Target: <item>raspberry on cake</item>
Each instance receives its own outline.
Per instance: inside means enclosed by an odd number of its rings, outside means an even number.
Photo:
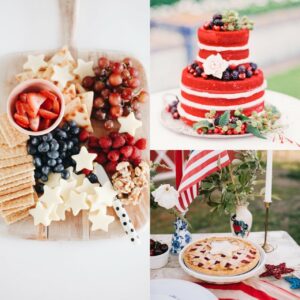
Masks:
[[[199,49],[196,61],[184,69],[182,73],[181,84],[181,92],[179,98],[179,103],[176,108],[181,118],[181,120],[191,126],[200,121],[206,120],[213,123],[213,119],[208,117],[211,111],[215,111],[214,118],[221,116],[224,112],[229,111],[231,116],[238,110],[242,112],[246,116],[251,116],[254,112],[261,113],[264,111],[264,96],[266,85],[263,72],[257,68],[256,64],[251,62],[249,58],[249,48],[248,43],[250,30],[253,24],[245,17],[240,18],[236,12],[225,12],[227,13],[214,15],[211,21],[198,29],[198,43]]]

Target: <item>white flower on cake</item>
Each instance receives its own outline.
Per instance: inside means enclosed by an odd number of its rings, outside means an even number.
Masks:
[[[210,56],[206,58],[205,62],[203,63],[204,73],[207,75],[211,75],[220,79],[222,78],[223,73],[227,68],[229,65],[228,61],[224,60],[220,54],[219,53],[215,55],[210,55]]]
[[[152,192],[152,196],[154,197],[154,201],[158,203],[158,205],[167,209],[171,209],[172,208],[177,204],[178,200],[178,193],[176,189],[170,185],[168,184],[163,184],[165,185],[160,185],[156,190]]]
[[[233,252],[239,250],[240,248],[236,245],[233,244],[228,241],[216,241],[211,243],[211,248],[210,252],[212,255],[221,254],[231,257]]]

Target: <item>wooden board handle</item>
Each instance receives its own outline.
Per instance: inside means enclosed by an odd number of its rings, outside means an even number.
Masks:
[[[59,0],[60,19],[61,21],[62,43],[62,45],[67,45],[74,50],[75,46],[75,39],[77,20],[79,8],[79,4],[80,0]]]

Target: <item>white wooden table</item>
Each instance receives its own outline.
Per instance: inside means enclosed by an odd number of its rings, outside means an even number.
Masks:
[[[292,237],[286,231],[271,231],[268,235],[269,239],[268,240],[270,244],[276,247],[274,251],[267,254],[266,263],[273,264],[277,264],[284,262],[291,267],[300,266],[300,247]],[[183,271],[179,265],[177,255],[170,255],[168,264],[164,268],[153,270],[151,270],[151,279],[172,278],[181,279],[194,282],[199,282],[199,280],[188,275]],[[250,233],[249,240],[261,244],[263,243],[264,233],[262,232],[254,232]],[[168,234],[162,234],[158,235],[150,235],[155,240],[161,241],[170,245],[171,241],[172,235]],[[265,279],[289,291],[289,284],[284,280],[277,280],[272,277],[266,277]],[[204,234],[192,234],[192,240],[194,241],[208,236],[212,236],[212,234]],[[300,289],[296,290],[293,290],[293,293],[300,296]],[[214,236],[225,236],[229,234],[214,234]]]

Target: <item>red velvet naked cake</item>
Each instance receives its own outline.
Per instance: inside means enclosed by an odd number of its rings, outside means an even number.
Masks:
[[[227,13],[214,15],[212,20],[201,27],[198,31],[198,43],[199,49],[196,61],[184,69],[182,73],[181,86],[181,91],[177,108],[180,118],[186,123],[191,126],[202,121],[208,122],[213,122],[221,116],[227,111],[229,112],[229,118],[234,116],[237,111],[241,113],[246,117],[252,116],[255,111],[259,114],[264,111],[264,91],[266,87],[266,82],[262,71],[258,69],[255,63],[250,62],[249,55],[249,34],[253,24],[246,17],[240,18],[236,12],[227,12]],[[238,128],[241,133],[245,133],[245,128]]]

